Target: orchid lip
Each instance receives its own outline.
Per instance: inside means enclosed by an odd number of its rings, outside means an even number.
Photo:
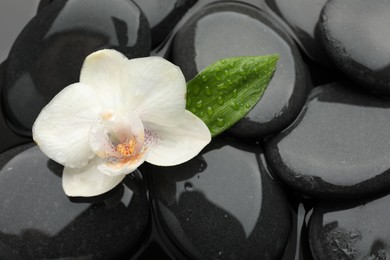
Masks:
[[[90,142],[91,148],[96,155],[106,160],[104,161],[107,167],[118,169],[125,166],[130,163],[136,163],[143,158],[147,149],[143,124],[139,119],[134,117],[130,118],[124,115],[109,111],[109,112],[100,113],[98,122],[91,127],[90,134]]]

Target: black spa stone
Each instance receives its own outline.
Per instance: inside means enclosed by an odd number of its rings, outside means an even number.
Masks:
[[[173,62],[181,68],[187,80],[192,79],[196,74],[207,66],[223,58],[235,56],[244,56],[263,55],[277,53],[281,55],[273,78],[259,103],[238,123],[229,130],[230,134],[245,138],[259,138],[283,129],[295,118],[301,109],[306,98],[307,87],[306,72],[299,53],[296,47],[286,34],[275,26],[275,23],[265,12],[245,4],[224,2],[205,6],[199,11],[180,29],[173,42]]]
[[[133,0],[140,8],[144,13],[149,23],[152,33],[152,48],[156,47],[164,41],[177,23],[183,16],[198,0],[163,0],[165,1],[157,0]]]
[[[328,55],[337,67],[352,79],[374,92],[390,95],[390,45],[388,44],[390,40],[390,34],[387,33],[390,26],[390,5],[388,0],[374,0],[370,1],[360,0],[329,0],[322,11],[320,23],[320,29],[323,43]]]
[[[266,156],[273,173],[286,184],[303,193],[322,198],[348,198],[366,197],[379,192],[388,191],[390,187],[390,130],[390,101],[378,98],[368,92],[357,89],[354,83],[336,83],[313,88],[306,106],[292,126],[274,137],[266,145]]]
[[[157,221],[161,223],[165,231],[176,245],[191,259],[280,259],[284,251],[291,226],[291,221],[287,201],[282,190],[276,182],[269,174],[264,163],[262,149],[259,145],[247,145],[220,139],[215,139],[202,154],[182,165],[173,167],[149,167],[148,172],[152,179],[153,188],[152,193]]]
[[[355,260],[385,260],[390,258],[390,227],[388,223],[390,216],[390,195],[362,201],[342,202],[331,201],[319,203],[315,208],[310,220],[309,229],[309,236],[310,246],[314,260],[327,260],[331,259],[348,260],[352,259]]]
[[[328,59],[325,54],[319,35],[318,23],[321,11],[327,0],[291,0],[287,1],[283,0],[266,0],[267,3],[272,10],[283,19],[286,21],[293,31],[293,35],[305,53],[317,62],[326,63]]]
[[[9,120],[20,130],[24,130],[26,135],[30,134],[31,127],[41,109],[62,89],[72,83],[78,82],[82,64],[86,56],[95,51],[106,48],[112,48],[120,51],[130,58],[144,56],[148,56],[150,52],[150,30],[147,20],[135,4],[127,0],[115,0],[111,1],[99,0],[57,0],[44,8],[30,22],[16,40],[9,55],[6,73],[6,82],[3,92],[3,100]]]
[[[117,259],[124,256],[130,257],[132,251],[141,241],[149,220],[149,208],[144,185],[139,172],[133,174],[126,177],[123,183],[119,185],[112,191],[100,196],[91,198],[70,198],[65,195],[62,188],[61,176],[63,167],[50,160],[35,146],[30,144],[15,148],[0,155],[0,195],[1,199],[0,208],[0,259],[4,260],[33,259]]]

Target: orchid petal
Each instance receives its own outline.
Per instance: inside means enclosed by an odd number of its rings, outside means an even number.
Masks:
[[[99,195],[104,193],[110,190],[116,186],[125,178],[125,174],[113,176],[109,176],[103,173],[98,170],[98,166],[102,164],[104,160],[96,156],[87,166],[80,168],[71,168],[65,167],[63,172],[62,181],[63,188],[65,192],[68,196],[75,196],[86,197]]]
[[[92,53],[85,59],[80,76],[80,82],[94,87],[94,89],[97,93],[101,103],[105,106],[104,109],[114,109],[120,105],[122,96],[120,86],[120,74],[122,69],[128,61],[126,57],[118,51],[105,49]]]
[[[158,124],[172,125],[176,124],[177,116],[184,111],[186,103],[185,94],[186,96],[186,81],[179,67],[160,57],[148,57],[129,60],[122,72],[122,80],[121,84],[126,104],[127,110],[137,114],[142,121],[149,121]]]
[[[148,162],[155,165],[164,166],[170,166],[180,164],[189,160],[197,155],[211,140],[211,135],[209,130],[202,120],[201,120],[189,111],[185,110],[179,118],[178,117],[179,123],[174,127],[168,127],[148,122],[145,123],[145,127],[150,133],[146,138],[152,138],[152,143],[150,147],[150,152],[146,160]]]
[[[93,122],[96,122],[100,109],[100,105],[93,90],[89,86],[77,83],[67,87],[57,94],[53,99],[40,113],[33,126],[33,138],[43,152],[50,158],[59,163],[68,167],[81,167],[87,164],[94,155],[90,148],[88,138],[89,130]]]

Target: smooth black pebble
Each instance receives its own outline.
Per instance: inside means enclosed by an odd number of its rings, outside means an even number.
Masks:
[[[370,1],[360,0],[331,0],[324,6],[319,24],[322,40],[328,55],[337,67],[352,79],[374,92],[390,95],[390,44],[390,34],[387,33],[390,27],[390,5],[388,0],[374,0]]]
[[[311,93],[305,108],[293,125],[267,142],[266,147],[266,156],[273,173],[284,182],[300,192],[323,198],[367,197],[390,189],[390,128],[390,101],[382,99],[365,91],[358,91],[354,83],[335,83],[314,88]]]
[[[148,172],[152,179],[152,196],[155,203],[157,220],[162,224],[164,230],[179,248],[191,259],[280,259],[284,251],[291,226],[291,221],[289,207],[283,191],[275,180],[269,175],[263,160],[262,149],[259,145],[247,145],[220,139],[215,139],[202,154],[179,166],[162,168],[150,166]]]
[[[298,115],[306,99],[308,84],[305,70],[299,53],[293,42],[287,37],[285,33],[276,27],[270,17],[261,10],[245,4],[235,3],[217,3],[203,7],[180,29],[173,42],[172,61],[180,67],[188,80],[192,79],[195,75],[207,66],[221,59],[234,56],[252,56],[278,53],[280,57],[275,74],[259,103],[240,121],[229,130],[230,134],[245,138],[260,138],[283,129]]]
[[[101,196],[89,198],[69,198],[63,193],[61,177],[63,167],[47,158],[36,146],[29,144],[12,149],[0,155],[0,196],[2,200],[0,207],[0,259],[5,260],[30,259],[117,259],[124,256],[129,257],[134,249],[141,241],[149,220],[149,207],[146,194],[145,187],[138,171],[126,177],[123,183],[119,185],[113,190]]]
[[[45,7],[25,28],[14,43],[9,56],[6,71],[6,83],[3,90],[3,99],[8,119],[18,129],[30,136],[31,127],[41,109],[62,89],[72,83],[78,82],[82,64],[86,56],[95,51],[106,48],[116,49],[130,58],[148,56],[150,52],[150,29],[146,18],[135,4],[130,1],[124,0],[107,1],[103,0],[58,0]]]
[[[326,260],[331,259],[348,260],[352,259],[357,260],[365,260],[369,259],[376,260],[385,260],[390,258],[390,227],[388,223],[390,216],[390,210],[389,206],[390,200],[390,195],[378,198],[361,201],[343,202],[328,201],[319,203],[316,207],[310,219],[309,230],[309,238],[311,251],[315,260]]]

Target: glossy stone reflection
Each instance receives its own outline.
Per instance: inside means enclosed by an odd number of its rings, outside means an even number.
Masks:
[[[150,172],[153,179],[153,193],[158,219],[175,243],[190,257],[196,259],[278,259],[283,254],[291,224],[287,202],[281,189],[270,176],[265,167],[262,157],[262,149],[257,145],[247,145],[216,139],[203,154],[180,166],[163,168],[159,167],[150,167]]]
[[[390,227],[387,222],[390,216],[390,210],[389,206],[390,200],[390,195],[365,201],[347,202],[342,203],[333,201],[320,203],[315,209],[310,221],[310,246],[315,260],[321,260],[336,259],[347,260],[351,259],[358,260],[365,260],[369,259],[376,260],[385,260],[390,258]]]
[[[390,25],[390,6],[388,0],[375,0],[371,1],[359,0],[329,0],[325,6],[321,15],[320,28],[324,45],[328,54],[336,66],[354,80],[372,91],[390,95],[390,46],[388,43],[390,40],[390,34],[386,33]]]
[[[298,42],[303,51],[313,59],[320,62],[326,62],[327,58],[324,52],[319,36],[318,23],[321,11],[327,0],[291,0],[287,1],[283,0],[266,0],[267,3],[271,8],[275,12],[289,24],[294,33],[293,35]]]
[[[0,256],[1,260],[29,259],[117,259],[116,257],[128,256],[129,252],[136,246],[145,230],[149,217],[149,209],[145,190],[139,172],[126,177],[125,181],[112,191],[102,196],[91,198],[70,198],[65,195],[62,189],[61,180],[62,167],[44,156],[37,147],[32,144],[16,148],[0,155],[0,195],[2,199],[0,206]]]
[[[355,90],[347,84],[336,83],[313,89],[306,107],[304,111],[293,125],[285,131],[269,141],[266,147],[266,155],[273,172],[281,179],[289,185],[302,192],[326,198],[333,197],[360,197],[383,191],[390,190],[390,136],[390,102],[364,92]]]
[[[236,3],[217,3],[203,8],[190,19],[181,29],[175,38],[173,46],[173,62],[180,66],[187,79],[192,79],[196,74],[207,66],[223,58],[237,56],[263,55],[276,53],[280,54],[280,59],[274,76],[261,100],[245,118],[228,131],[232,134],[246,138],[256,138],[264,136],[284,128],[296,117],[303,105],[306,95],[307,83],[304,68],[298,51],[291,40],[279,29],[275,26],[275,22],[270,20],[269,16],[260,10],[247,5]]]
[[[153,48],[157,46],[163,42],[163,41],[169,34],[176,24],[183,16],[198,0],[163,0],[165,1],[157,0],[133,0],[140,8],[144,13],[149,22],[152,32],[152,46]]]
[[[136,5],[130,1],[124,0],[107,1],[103,0],[57,0],[42,10],[27,26],[15,42],[10,53],[6,73],[6,84],[4,89],[3,98],[10,121],[16,126],[28,134],[35,119],[41,109],[51,100],[53,96],[66,86],[79,80],[80,69],[86,56],[97,50],[105,48],[112,48],[120,51],[130,58],[144,56],[148,56],[150,51],[150,30],[146,19]]]
[[[3,105],[3,101],[0,97],[0,153],[20,144],[33,141],[29,138],[27,138],[21,137],[16,134],[10,129],[9,125],[5,116]],[[0,92],[1,94],[3,88],[4,82],[4,73],[5,63],[1,63],[3,64],[0,64]]]

